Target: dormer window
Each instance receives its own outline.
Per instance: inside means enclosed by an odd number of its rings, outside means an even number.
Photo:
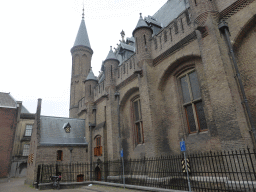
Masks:
[[[66,133],[70,133],[71,129],[71,125],[69,123],[65,123],[63,126],[64,129]]]

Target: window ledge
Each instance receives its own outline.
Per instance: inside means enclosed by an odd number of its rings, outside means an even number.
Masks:
[[[30,141],[31,140],[31,136],[22,136],[24,137],[20,140],[23,141]]]
[[[208,129],[207,131],[204,131],[193,133],[188,134],[188,136],[192,136],[196,135],[207,134],[208,133]]]

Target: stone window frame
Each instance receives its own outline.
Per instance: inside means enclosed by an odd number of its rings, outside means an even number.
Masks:
[[[203,102],[200,89],[200,84],[199,82],[197,73],[195,68],[191,69],[187,69],[189,70],[184,71],[177,77],[180,91],[182,100],[181,98],[182,107],[184,111],[186,119],[188,133],[190,134],[208,131],[207,123],[204,110]],[[193,99],[193,93],[190,78],[189,80],[189,75],[193,73],[195,72],[200,94],[200,97]],[[188,84],[188,87],[190,100],[189,102],[185,102],[184,99],[184,92],[183,94],[181,79],[183,78],[186,77],[186,80]],[[189,116],[186,107],[189,107],[187,106],[192,106],[193,115],[193,119],[195,124],[195,130],[191,130],[191,128],[189,120]],[[201,115],[201,118],[199,118],[198,111],[199,111],[196,106],[196,104],[198,104],[200,103],[202,104],[202,108],[201,113],[203,112],[204,113],[199,115]],[[206,121],[204,122],[206,126],[206,127],[202,128],[200,124],[203,122],[201,121]],[[200,121],[200,119],[204,119]]]
[[[23,151],[22,156],[28,156],[29,154],[30,144],[24,144],[23,147]]]
[[[135,146],[139,145],[144,143],[144,136],[143,121],[141,109],[141,102],[139,94],[131,99],[131,112],[132,122],[134,134],[134,142]],[[136,120],[135,114],[136,115],[134,104],[137,102],[138,102],[138,109],[137,114],[139,118]]]
[[[63,151],[61,150],[57,150],[57,161],[63,161]]]
[[[24,136],[27,137],[31,137],[32,133],[32,131],[33,125],[31,124],[26,124],[26,126]]]

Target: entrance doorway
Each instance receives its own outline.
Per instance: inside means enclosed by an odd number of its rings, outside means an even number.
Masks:
[[[77,182],[83,182],[84,180],[84,175],[82,174],[78,175],[77,176]]]
[[[96,176],[95,180],[97,181],[101,181],[101,172],[99,167],[97,166],[95,169],[95,176]]]

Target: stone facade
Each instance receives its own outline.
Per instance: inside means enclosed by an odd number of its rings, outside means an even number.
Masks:
[[[107,59],[103,62],[102,71],[97,79],[85,79],[91,66],[92,48],[85,44],[76,44],[71,50],[73,59],[71,91],[70,117],[86,119],[86,138],[89,142],[89,154],[91,161],[119,159],[119,149],[124,148],[124,158],[136,158],[175,154],[180,154],[179,140],[184,139],[187,145],[187,149],[190,153],[214,150],[232,150],[248,147],[253,148],[254,136],[251,128],[256,126],[256,79],[255,72],[256,68],[255,37],[255,18],[256,2],[252,0],[230,0],[226,1],[216,0],[209,1],[201,0],[183,1],[188,3],[176,18],[163,27],[157,28],[157,24],[151,26],[139,23],[147,21],[146,17],[139,21],[132,35],[135,41],[133,54],[123,47],[130,45],[129,37],[125,42],[124,38],[114,51],[110,51]],[[254,124],[250,124],[241,93],[241,88],[235,75],[235,71],[225,35],[219,29],[219,23],[223,18],[228,23],[230,38],[235,53],[245,92]],[[197,84],[199,97],[190,102],[192,104],[184,103],[185,89],[181,79],[191,74],[196,74],[195,84]],[[94,154],[97,136],[101,137],[102,152],[99,156]],[[140,112],[141,117],[140,121],[135,121],[136,115],[135,102],[139,100],[140,106]],[[75,71],[79,67],[85,68],[78,77]],[[190,96],[194,94],[192,82],[190,82]],[[163,12],[164,7],[173,0],[169,0],[158,12]],[[125,59],[118,58],[122,54]],[[167,10],[166,14],[173,14]],[[125,56],[126,52],[129,56]]]
[[[10,177],[22,177],[26,176],[26,172],[28,156],[30,144],[32,129],[34,123],[35,115],[36,114],[26,113],[21,113],[18,119],[15,135],[13,147],[12,156],[12,163],[11,168]]]

